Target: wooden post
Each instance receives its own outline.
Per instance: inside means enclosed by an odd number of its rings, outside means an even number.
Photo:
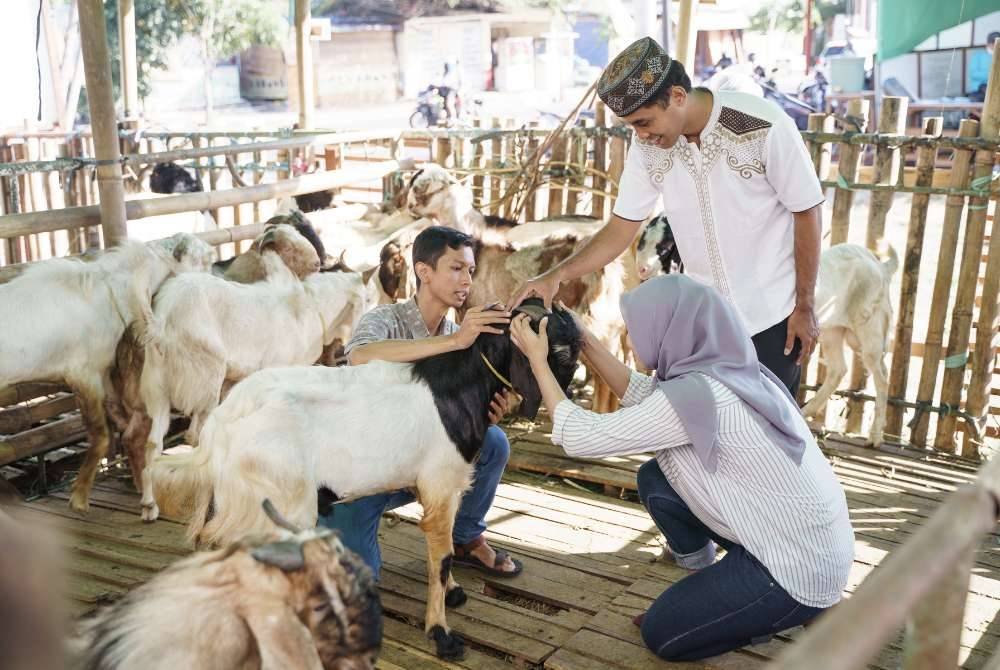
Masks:
[[[929,403],[933,402],[942,355],[943,338],[955,265],[959,231],[966,198],[960,195],[949,195],[946,200],[946,206],[935,280],[923,356],[921,374],[917,395],[917,403]],[[949,188],[965,190],[970,182],[971,149],[957,149],[954,153],[950,175]],[[911,429],[910,443],[924,447],[927,440],[930,412],[919,412]],[[959,137],[974,137],[978,135],[978,121],[966,119],[960,123]]]
[[[624,167],[626,152],[626,141],[623,137],[614,136],[611,140],[610,157],[610,161],[608,169],[608,175],[613,197],[611,203],[612,210],[613,212],[614,201],[617,197],[618,191],[618,186]]]
[[[821,180],[826,180],[829,175],[831,163],[831,147],[829,143],[809,142],[808,146],[817,176]],[[814,113],[808,115],[808,130],[816,132],[833,132],[836,119],[824,113]],[[825,379],[826,369],[822,362],[823,358],[822,346],[820,348],[816,360],[816,384],[821,386]],[[800,405],[805,404],[805,384],[800,384],[797,394],[797,400]],[[808,361],[802,372],[803,381],[808,377],[811,366]],[[817,418],[825,426],[826,416],[826,406]]]
[[[901,286],[892,357],[892,365],[889,376],[889,397],[905,397],[909,372],[914,315],[919,281],[919,274],[930,194],[913,193],[905,253],[903,257]],[[916,165],[916,186],[928,187],[932,185],[938,147],[932,145],[918,147]],[[885,430],[888,435],[902,437],[903,408],[890,404],[887,409]],[[943,125],[943,117],[932,117],[925,120],[922,137],[934,139],[940,136]]]
[[[979,431],[985,432],[989,409],[990,387],[992,383],[994,366],[996,362],[997,300],[1000,287],[1000,227],[996,224],[1000,215],[1000,204],[994,197],[994,212],[979,317],[976,328],[976,340],[971,363],[971,376],[966,401],[966,410],[975,420]],[[994,58],[983,111],[979,136],[995,142],[1000,138],[1000,58]],[[990,191],[993,159],[986,155],[991,151],[977,151],[976,163],[977,186],[985,191]],[[979,457],[978,446],[967,429],[963,439],[962,452],[964,456]],[[984,208],[973,212],[985,220],[989,199],[983,197],[981,204]],[[982,166],[984,174],[979,178],[981,161],[980,154],[990,163]]]
[[[525,220],[528,222],[537,221],[537,215],[536,209],[537,203],[537,188],[529,186],[530,190],[525,196],[526,200],[525,210]],[[527,151],[527,156],[533,156],[537,151],[541,141],[533,134],[528,138]],[[536,120],[529,123],[529,131],[533,131],[537,129],[538,123]]]
[[[605,211],[606,197],[602,194],[607,186],[607,180],[601,175],[605,170],[609,138],[599,134],[594,139],[593,167],[596,172],[592,181],[594,190],[591,215],[600,220],[604,220],[606,216]],[[606,128],[606,108],[603,102],[598,101],[595,116],[595,124],[597,128],[602,129]]]
[[[516,127],[516,121],[512,118],[507,120],[507,129],[510,133],[505,140],[504,149],[504,168],[506,169],[517,165],[517,161],[516,152],[517,148],[516,143],[517,137],[515,133]],[[516,175],[504,173],[502,181],[502,197],[505,197],[512,187],[516,179]],[[512,193],[511,199],[506,202],[501,215],[508,219],[513,218],[515,205]]]
[[[435,152],[435,162],[441,166],[447,168],[451,158],[452,158],[452,140],[447,137],[440,137],[436,139],[437,146]]]
[[[62,186],[64,207],[75,207],[78,203],[76,181],[78,176],[76,171],[66,170],[61,173],[60,178]],[[80,228],[72,228],[67,230],[68,252],[72,255],[83,253],[83,237]],[[68,158],[74,155],[73,143],[65,142],[59,145],[59,157]]]
[[[695,51],[697,39],[697,31],[695,27],[695,17],[699,0],[680,0],[680,6],[678,18],[677,43],[677,50],[674,56],[682,63],[689,74],[693,73]]]
[[[809,142],[809,148],[817,175],[820,180],[827,180],[830,172],[831,160],[831,145],[827,143]],[[827,133],[833,132],[835,120],[832,116],[824,113],[814,113],[808,115],[808,130]]]
[[[571,176],[568,181],[566,204],[566,213],[570,215],[578,214],[578,204],[581,192],[571,188],[584,186],[586,173],[586,136],[581,133],[585,127],[581,125],[576,129],[580,134],[572,136],[570,143],[570,153],[567,161],[570,165],[566,168],[572,170]]]
[[[558,178],[549,178],[549,192],[547,218],[551,218],[563,215],[564,211],[563,202],[564,190],[563,185],[567,182],[563,176]],[[561,174],[565,174],[566,167],[568,138],[560,136],[556,138],[552,146],[551,155],[550,169],[557,171]]]
[[[886,217],[892,205],[894,192],[890,191],[873,191],[871,196],[866,241],[866,246],[875,252],[878,242],[884,235]],[[900,97],[884,97],[879,115],[878,133],[900,135],[905,134],[906,109],[908,105],[908,100]],[[886,146],[879,146],[876,151],[873,178],[873,184],[894,184],[899,174],[900,149]],[[848,403],[847,433],[856,433],[860,431],[864,412],[863,401],[851,399]],[[854,356],[850,388],[863,391],[867,380],[867,372],[856,353]]]
[[[484,204],[484,179],[482,174],[474,174],[472,181],[472,188],[474,207],[481,208]],[[473,170],[480,170],[483,166],[483,157],[484,153],[483,142],[474,143],[472,162],[470,166]],[[473,127],[479,129],[482,123],[481,118],[477,117],[473,119]]]
[[[844,188],[837,188],[833,198],[833,218],[830,224],[830,246],[846,242],[851,219],[851,207],[854,203],[854,191]],[[861,162],[861,145],[845,143],[840,145],[840,157],[837,163],[837,169],[848,184],[853,183],[858,174],[858,167]],[[847,115],[868,120],[868,101],[856,98],[847,103]],[[866,123],[862,123],[861,133]]]
[[[976,544],[971,542],[956,560],[949,562],[945,573],[934,587],[921,599],[908,618],[907,624],[904,628],[903,653],[903,669],[908,670],[934,670],[957,666],[961,647],[962,623],[969,589],[970,575],[975,560]]]
[[[493,172],[490,178],[489,214],[500,215],[501,179],[499,175]],[[502,138],[498,137],[492,140],[492,154],[491,167],[493,171],[499,169],[502,159]],[[500,118],[494,117],[492,123],[492,127],[494,131],[500,130],[502,127]]]
[[[95,141],[95,156],[98,161],[106,161],[98,165],[97,172],[104,237],[104,242],[107,247],[115,246],[127,239],[124,194],[115,109],[111,86],[112,82],[103,4],[102,0],[78,0],[82,49],[84,60],[88,102]]]
[[[299,120],[298,125],[300,129],[311,129],[314,108],[313,71],[310,31],[311,17],[311,5],[310,0],[295,0],[296,47],[299,102]]]
[[[134,0],[118,0],[118,23],[120,62],[120,79],[123,101],[123,118],[132,119],[138,116],[138,96],[137,73],[136,38]]]

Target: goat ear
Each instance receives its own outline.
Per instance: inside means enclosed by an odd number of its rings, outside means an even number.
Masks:
[[[180,262],[188,250],[188,245],[186,239],[181,239],[174,248],[172,252],[172,255],[175,261]]]
[[[511,382],[517,392],[521,397],[521,402],[518,412],[519,416],[532,420],[536,417],[542,401],[542,395],[527,359],[520,351],[513,351],[509,370]]]
[[[268,248],[277,245],[277,231],[274,227],[265,232],[263,236],[259,240],[258,251],[262,252]]]
[[[266,565],[276,567],[285,572],[292,572],[302,569],[305,563],[305,559],[302,546],[299,542],[286,541],[268,543],[255,548],[250,552],[254,559]]]
[[[376,266],[364,271],[362,274],[362,281],[364,286],[368,285],[371,278],[379,269],[380,266]]]

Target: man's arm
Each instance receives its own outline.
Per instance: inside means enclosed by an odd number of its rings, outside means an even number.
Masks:
[[[818,324],[815,312],[815,292],[821,245],[821,204],[804,211],[793,213],[794,221],[794,258],[796,277],[796,303],[795,308],[789,320],[785,354],[790,354],[797,337],[802,345],[798,363],[802,364],[811,354],[815,346],[819,333]]]
[[[453,334],[415,340],[389,339],[355,346],[348,355],[348,360],[351,365],[359,365],[374,360],[380,360],[392,362],[414,362],[431,356],[456,350],[459,348]]]
[[[371,336],[371,340],[351,347],[347,357],[350,365],[358,365],[374,360],[380,360],[392,362],[414,362],[434,355],[467,348],[474,342],[480,333],[503,334],[499,327],[509,323],[509,312],[479,307],[471,309],[466,313],[459,330],[449,335],[432,337],[415,340],[391,339],[382,339],[376,336]]]
[[[532,295],[540,296],[547,307],[551,308],[552,299],[558,291],[561,283],[575,279],[604,267],[624,252],[638,233],[644,221],[633,221],[613,214],[611,219],[577,252],[550,270],[525,283],[515,292],[509,305],[516,307],[526,298]]]

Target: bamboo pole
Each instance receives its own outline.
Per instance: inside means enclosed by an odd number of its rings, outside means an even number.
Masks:
[[[832,611],[823,616],[779,656],[771,666],[771,670],[840,670],[844,668],[863,668],[884,645],[894,637],[915,606],[945,582],[981,536],[995,528],[995,492],[998,487],[997,472],[1000,461],[988,463],[975,485],[961,488],[951,494],[928,521],[901,547],[889,555],[879,568],[866,579],[850,598],[843,601]],[[948,625],[961,627],[961,616],[956,619],[937,619],[938,626]],[[938,667],[956,667],[957,659]]]
[[[908,233],[902,268],[901,289],[898,307],[891,367],[889,375],[889,397],[906,397],[913,331],[913,325],[919,281],[919,274],[930,195],[914,194],[912,200]],[[918,148],[916,161],[918,186],[932,183],[938,150],[932,145]],[[902,437],[903,408],[891,404],[887,409],[885,430],[889,435]],[[943,117],[931,117],[924,121],[923,137],[935,137],[940,135],[943,125]]]
[[[969,201],[964,243],[955,302],[953,310],[941,394],[941,404],[956,408],[960,407],[962,390],[968,359],[975,296],[982,258],[988,202],[988,197],[972,197]],[[995,135],[997,131],[995,106],[1000,102],[1000,58],[993,65],[988,90],[993,106],[988,114],[984,109],[983,123],[980,127],[980,137]],[[939,417],[934,445],[936,449],[952,452],[956,446],[955,442],[956,416],[949,414]],[[978,150],[975,155],[973,177],[973,183],[988,183],[991,178],[995,152],[987,150]],[[978,458],[969,441],[964,442],[968,449],[968,456]],[[977,333],[977,341],[982,338],[991,339],[992,333]],[[994,126],[989,129],[984,128],[988,118]],[[966,426],[973,430],[977,426]],[[985,346],[993,346],[990,341]]]
[[[866,246],[874,252],[879,241],[884,235],[886,217],[893,203],[893,191],[874,191],[871,196],[866,239]],[[884,97],[879,114],[878,133],[904,135],[908,100],[900,97]],[[900,150],[888,146],[879,146],[877,150],[873,175],[873,184],[894,184],[899,172]],[[848,404],[847,433],[860,433],[865,406],[860,401],[850,400]],[[867,372],[856,353],[853,358],[853,363],[850,388],[863,391],[867,381]]]
[[[908,618],[903,641],[903,670],[936,670],[958,666],[964,615],[969,587],[971,570],[975,561],[976,547],[971,542],[948,566],[944,574],[938,582],[922,599]]]
[[[593,182],[595,193],[593,197],[591,214],[595,218],[605,221],[606,197],[601,193],[607,186],[607,181],[602,175],[606,168],[606,159],[608,147],[608,138],[599,135],[594,138],[594,150],[593,167],[595,171]],[[596,127],[600,129],[606,128],[606,106],[599,100],[596,104],[595,121]]]
[[[441,137],[436,139],[435,162],[441,166],[447,168],[452,158],[452,144],[451,139],[445,137]]]
[[[504,166],[509,168],[517,165],[516,155],[518,135],[513,132],[507,136],[504,145]],[[505,218],[512,219],[515,215],[515,204],[513,198],[504,198],[504,203],[502,214]],[[504,196],[514,187],[517,181],[516,177],[505,177],[502,181],[502,186],[501,195]],[[515,120],[512,118],[507,120],[508,129],[514,131]]]
[[[295,0],[295,7],[296,49],[298,85],[299,117],[298,128],[304,130],[312,128],[315,103],[313,69],[311,42],[311,7],[310,0]]]
[[[695,27],[695,19],[697,11],[698,0],[680,0],[677,35],[677,51],[675,56],[684,66],[687,73],[693,73],[695,50],[697,38],[697,31]]]
[[[55,123],[59,123],[64,116],[66,103],[63,95],[65,95],[60,65],[62,58],[60,47],[64,48],[62,35],[58,35],[53,25],[49,0],[41,0],[42,17],[42,27],[45,38],[50,71],[51,87],[53,94]]]
[[[997,300],[1000,287],[1000,227],[996,224],[1000,216],[1000,203],[994,197],[994,212],[981,301],[979,318],[976,328],[976,340],[971,362],[971,377],[967,393],[966,404],[967,413],[977,418],[977,426],[969,426],[981,434],[985,430],[989,409],[990,387],[992,383],[994,366],[996,362]],[[983,111],[980,129],[981,137],[988,139],[1000,139],[1000,58],[994,58]],[[967,430],[963,438],[962,453],[966,456],[978,456],[978,445]],[[992,179],[992,163],[988,171],[979,181]],[[985,221],[987,209],[976,211]],[[977,152],[977,174],[979,171],[979,154],[984,152]],[[989,201],[984,199],[983,205],[988,206]]]
[[[106,247],[115,246],[127,239],[127,235],[124,194],[115,109],[111,86],[111,74],[103,2],[99,0],[78,0],[82,48],[83,52],[88,102],[95,141],[95,156],[100,162],[97,168],[98,184],[100,192],[101,220]]]
[[[126,203],[126,213],[129,220],[174,213],[226,207],[241,203],[260,201],[328,189],[341,188],[356,183],[379,179],[387,173],[400,169],[412,169],[410,165],[405,161],[386,161],[329,172],[321,172],[276,182],[219,191],[181,194],[151,199],[131,200]],[[96,205],[59,210],[6,216],[0,219],[0,238],[8,238],[32,233],[52,231],[90,225],[99,219],[100,211]]]
[[[118,0],[118,23],[120,66],[120,80],[123,102],[123,115],[125,119],[135,118],[138,114],[138,95],[136,41],[136,30],[134,4],[134,0]]]
[[[623,173],[626,153],[626,143],[625,139],[616,135],[612,137],[611,141],[610,156],[608,171],[609,178],[612,182],[611,187],[613,188],[611,205],[613,210],[614,201],[617,197],[617,186]]]
[[[482,174],[476,174],[473,178],[472,183],[472,187],[474,206],[481,208],[484,203],[484,179]],[[477,170],[483,167],[483,152],[484,154],[483,142],[474,142],[472,162],[470,167]],[[473,121],[474,128],[480,128],[482,122],[480,118],[476,117]]]
[[[537,194],[537,187],[533,187],[529,185],[528,191],[524,196],[526,200],[525,210],[525,220],[529,222],[537,221],[537,211],[536,211],[538,195]],[[527,156],[532,156],[536,155],[540,142],[539,137],[532,132],[529,136],[527,146]],[[529,131],[537,125],[537,121],[531,121],[529,127]]]
[[[501,178],[498,175],[490,177],[489,213],[493,215],[499,215],[501,211],[500,206],[500,199],[502,195],[501,188]],[[502,135],[498,134],[491,142],[492,148],[492,168],[500,167],[502,160],[503,153],[502,146],[503,142]],[[498,117],[494,117],[492,121],[492,127],[495,131],[501,129],[501,121]]]
[[[575,186],[583,186],[585,177],[586,157],[586,138],[581,134],[574,134],[570,142],[570,151],[567,168],[572,171],[569,184]],[[578,214],[578,205],[579,191],[572,189],[567,189],[566,208],[566,213],[572,215]]]
[[[547,218],[559,217],[565,212],[563,203],[565,190],[563,186],[566,182],[565,177],[551,177],[549,181],[549,192]],[[557,137],[554,142],[552,148],[550,165],[554,164],[553,169],[565,174],[569,140],[565,137]]]
[[[828,177],[831,164],[831,148],[829,144],[814,141],[807,143],[818,179],[823,180]],[[833,130],[835,121],[833,117],[823,113],[809,114],[808,121],[808,130],[829,132]],[[826,369],[822,362],[824,358],[822,347],[819,348],[817,359],[816,372],[816,384],[821,386],[825,379]],[[800,384],[797,393],[797,400],[800,405],[805,404],[805,384]],[[826,406],[817,418],[823,426],[826,421]],[[807,379],[809,371],[808,363],[802,372],[803,380]]]
[[[917,403],[932,403],[936,389],[943,345],[943,336],[950,298],[950,291],[953,278],[961,219],[966,200],[965,196],[952,195],[947,197],[943,227],[928,325],[924,343],[923,362],[917,396]],[[971,149],[957,149],[952,161],[949,186],[958,189],[965,189],[970,181]],[[910,442],[921,447],[926,444],[930,414],[918,411],[911,427]],[[970,137],[978,134],[978,121],[967,119],[960,123],[959,137]]]
[[[807,142],[817,175],[820,180],[828,179],[831,163],[831,144],[820,141]],[[827,133],[834,131],[835,118],[824,113],[815,113],[808,116],[808,130],[813,131],[821,131]]]

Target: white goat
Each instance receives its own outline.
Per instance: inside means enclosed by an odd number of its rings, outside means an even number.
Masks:
[[[146,244],[130,242],[108,251],[95,261],[85,262],[73,259],[57,259],[37,263],[9,283],[0,286],[0,312],[17,317],[7,319],[0,333],[0,387],[24,381],[56,381],[65,383],[75,392],[87,430],[90,449],[73,486],[70,507],[85,513],[89,508],[88,496],[98,467],[109,449],[110,435],[104,403],[108,387],[108,373],[114,359],[116,346],[127,326],[134,320],[148,319],[151,314],[150,297],[171,274],[192,271],[207,272],[213,259],[213,249],[191,234],[179,233],[167,239]]]
[[[199,553],[179,561],[81,624],[80,635],[71,642],[72,669],[214,670],[220,668],[281,668],[291,670],[373,670],[382,637],[382,612],[378,592],[370,569],[330,531],[310,530],[293,533],[285,531],[243,541],[221,550]]]
[[[882,444],[888,396],[888,374],[884,361],[893,324],[893,310],[890,298],[890,281],[898,266],[898,258],[891,246],[887,246],[886,260],[881,261],[865,247],[851,244],[837,244],[821,254],[816,291],[816,309],[820,330],[819,340],[827,370],[825,380],[817,392],[803,408],[803,414],[811,418],[820,412],[848,370],[843,347],[845,342],[858,353],[865,367],[871,375],[876,391],[876,399],[873,422],[869,435],[874,446]]]
[[[521,414],[533,418],[542,399],[528,362],[506,335],[481,335],[469,349],[434,356],[411,364],[376,361],[364,365],[333,368],[274,368],[260,371],[238,384],[206,420],[198,450],[159,458],[153,465],[157,499],[171,512],[194,500],[188,535],[200,543],[218,544],[267,527],[267,520],[259,508],[262,497],[273,500],[296,526],[312,527],[317,519],[317,489],[325,486],[343,500],[401,488],[413,487],[425,512],[420,524],[427,541],[428,596],[426,630],[436,640],[438,655],[451,658],[462,654],[462,640],[449,632],[444,613],[445,603],[460,604],[465,596],[451,576],[452,530],[462,491],[468,486],[475,458],[488,425],[489,402],[506,377],[522,397]],[[559,310],[548,315],[549,364],[564,389],[573,377],[580,348],[580,334],[571,316]],[[536,327],[545,312],[535,301],[518,309],[530,315]]]
[[[321,358],[324,348],[338,337],[345,338],[367,308],[366,292],[359,274],[342,272],[317,273],[300,282],[272,250],[262,253],[268,279],[254,284],[237,284],[209,275],[184,275],[166,283],[155,298],[155,313],[147,330],[148,341],[139,392],[152,424],[145,448],[145,469],[143,475],[142,519],[152,521],[158,517],[148,466],[161,450],[172,407],[192,418],[187,441],[195,445],[205,417],[216,407],[229,386],[262,368],[286,365],[312,365]]]

